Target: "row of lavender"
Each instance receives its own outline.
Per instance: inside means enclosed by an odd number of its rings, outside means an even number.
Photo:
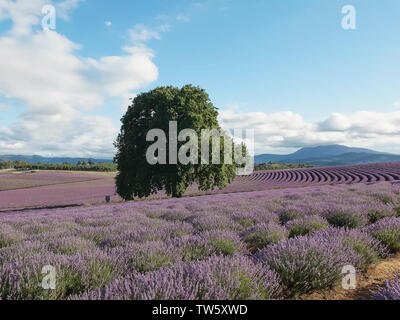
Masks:
[[[322,186],[186,198],[135,202],[105,206],[3,213],[0,218],[0,299],[270,299],[291,298],[316,290],[328,288],[340,283],[342,266],[353,265],[360,273],[370,265],[400,250],[400,186],[387,183],[350,185]],[[47,265],[55,266],[57,273],[56,290],[44,290],[41,286],[42,268]]]
[[[105,202],[105,196],[111,196],[111,202],[118,202],[122,200],[115,193],[114,179],[110,176],[99,176],[83,174],[65,173],[47,172],[39,172],[34,174],[15,175],[11,173],[0,175],[0,189],[12,189],[16,187],[33,186],[32,183],[38,184],[36,176],[40,175],[39,184],[48,184],[61,183],[56,185],[39,187],[31,189],[24,189],[0,191],[0,211],[25,208],[70,205],[97,204]],[[197,186],[193,185],[187,190],[186,195],[210,194],[256,191],[284,187],[294,187],[316,185],[351,183],[360,183],[370,184],[387,181],[391,182],[400,181],[400,162],[392,163],[370,164],[365,165],[334,167],[316,168],[263,172],[255,172],[248,176],[238,176],[232,183],[222,190],[216,189],[214,191],[200,192]],[[96,180],[76,183],[61,184],[64,178],[65,182],[78,177],[84,181],[91,177]],[[160,192],[153,198],[160,198],[165,197],[164,192]]]
[[[66,172],[48,171],[29,171],[17,172],[11,171],[1,172],[0,170],[0,191],[9,190],[31,188],[50,185],[63,184],[78,182],[90,181],[98,179],[99,177],[93,174],[81,173]]]
[[[349,183],[372,183],[388,181],[400,181],[400,162],[392,162],[390,163],[384,163],[357,165],[337,166],[333,167],[311,168],[263,172],[255,172],[250,176],[241,178],[242,182],[248,182],[255,185],[255,184],[273,187],[276,186],[293,186],[297,185]]]

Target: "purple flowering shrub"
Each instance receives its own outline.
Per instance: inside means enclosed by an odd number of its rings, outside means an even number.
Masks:
[[[212,253],[218,256],[222,255],[225,256],[232,256],[236,254],[246,254],[247,252],[245,244],[241,240],[239,236],[233,232],[228,230],[214,230],[210,231],[206,231],[199,234],[206,242],[212,249]]]
[[[119,264],[117,260],[103,252],[95,251],[89,252],[75,256],[56,255],[49,253],[45,255],[37,255],[10,262],[3,263],[0,267],[0,297],[7,300],[22,299],[32,300],[41,299],[64,299],[73,294],[77,294],[84,291],[104,287],[116,278],[122,275],[124,266]],[[44,290],[41,285],[43,277],[41,273],[42,269],[45,265],[50,265],[56,268],[56,290]]]
[[[340,241],[344,245],[354,250],[359,256],[357,263],[353,265],[359,270],[365,270],[368,265],[378,262],[382,258],[386,258],[388,254],[387,248],[383,245],[379,241],[375,239],[367,232],[363,230],[353,229],[348,229],[328,228],[330,229],[318,231],[312,235],[324,238],[328,241]]]
[[[228,230],[212,230],[210,231],[206,231],[197,234],[174,239],[166,242],[170,246],[174,248],[176,252],[179,252],[182,258],[182,261],[203,260],[208,259],[209,257],[214,255],[219,256],[233,256],[237,254],[247,254],[247,248],[238,235]]]
[[[26,299],[31,300],[44,298],[48,298],[47,293],[44,289],[40,287],[41,279],[41,271],[42,267],[48,264],[46,261],[49,256],[41,255],[43,256],[28,257],[18,260],[7,262],[3,262],[0,266],[0,296],[1,300],[17,300]],[[54,264],[54,255],[51,258]],[[61,257],[56,257],[60,260],[61,260]]]
[[[54,238],[48,241],[48,249],[56,254],[62,254],[71,255],[89,250],[95,250],[96,246],[94,242],[86,239],[74,236],[66,236],[64,237]]]
[[[24,233],[21,232],[17,230],[11,226],[6,224],[0,224],[0,248],[7,247],[11,245],[15,244],[23,240],[25,236]]]
[[[293,220],[302,218],[305,215],[301,213],[298,207],[292,205],[278,210],[277,212],[279,216],[280,222],[283,224],[285,224],[290,221]]]
[[[128,270],[135,270],[139,272],[145,272],[155,270],[166,266],[170,266],[182,260],[182,254],[172,246],[160,241],[150,241],[143,243],[131,243],[125,247],[119,247],[110,249],[110,254],[113,255],[119,256],[121,260]]]
[[[166,242],[167,244],[177,249],[180,253],[183,261],[188,262],[194,260],[205,260],[213,254],[213,249],[207,241],[206,239],[198,235],[189,235],[191,236],[186,236],[179,238],[172,239]]]
[[[232,220],[236,222],[245,228],[248,228],[257,224],[263,223],[267,223],[267,224],[272,222],[277,223],[279,223],[279,217],[277,214],[269,212],[257,211],[238,211],[240,212],[236,212],[231,215]]]
[[[392,205],[382,204],[369,203],[369,204],[365,206],[362,210],[366,212],[370,224],[378,222],[380,220],[387,218],[396,217],[396,213],[395,209]]]
[[[286,225],[286,227],[289,231],[289,237],[302,236],[308,235],[315,231],[328,228],[329,224],[325,219],[321,217],[316,215],[311,215],[313,216],[308,216],[290,221]]]
[[[375,238],[388,247],[391,252],[394,253],[400,252],[400,218],[388,218],[381,220],[367,228],[368,232]]]
[[[250,228],[243,232],[242,237],[244,241],[248,246],[251,251],[254,252],[267,246],[271,244],[275,244],[283,240],[287,239],[288,235],[288,232],[286,228],[278,224],[274,223],[267,224],[263,223]]]
[[[191,215],[187,210],[171,210],[162,214],[159,218],[169,221],[179,221],[183,222],[187,220]]]
[[[400,300],[400,279],[398,275],[394,280],[390,281],[385,281],[384,285],[379,287],[371,292],[371,298],[374,300]]]
[[[229,230],[236,231],[242,229],[241,225],[233,221],[227,216],[209,215],[197,215],[192,217],[188,220],[194,227],[198,232],[214,230]]]
[[[373,192],[372,195],[373,196],[381,202],[386,205],[390,204],[394,204],[397,202],[396,199],[395,194],[394,196],[393,192],[385,192],[382,191],[378,192]]]
[[[337,284],[341,277],[341,270],[346,265],[360,265],[361,256],[349,246],[347,246],[338,238],[329,239],[321,234],[310,237],[304,236],[289,239],[267,247],[256,253],[255,259],[277,272],[281,279],[287,297],[295,297],[301,294],[308,293],[314,290],[330,288]]]
[[[323,213],[323,217],[334,227],[343,228],[341,227],[352,228],[361,228],[367,224],[368,219],[363,213],[356,210],[356,208],[352,207],[336,206],[332,206]]]
[[[213,257],[205,261],[199,261],[186,264],[177,264],[169,268],[163,268],[155,271],[142,274],[134,273],[121,280],[117,280],[110,285],[102,289],[71,297],[73,299],[102,299],[107,300],[112,299],[135,300],[194,300],[198,299],[205,300],[221,300],[225,299],[234,300],[267,299],[276,299],[280,297],[281,289],[278,276],[274,272],[263,266],[254,264],[251,260],[243,256],[236,256],[231,258]]]

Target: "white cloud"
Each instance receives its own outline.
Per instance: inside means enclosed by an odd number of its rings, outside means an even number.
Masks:
[[[60,2],[53,2],[50,0],[0,0],[0,20],[11,19],[13,23],[13,26],[9,33],[17,36],[29,35],[32,30],[32,27],[40,25],[42,16],[41,13],[43,6],[50,4],[55,6],[57,18],[68,20],[71,11],[77,7],[79,3],[86,0],[67,0]]]
[[[103,57],[98,60],[92,59],[88,59],[90,65],[94,67],[95,71],[100,73],[97,84],[102,87],[104,92],[111,96],[123,96],[133,90],[135,90],[154,81],[158,78],[158,72],[157,67],[152,63],[153,52],[145,47],[126,47],[125,50],[128,54],[124,56],[111,56]]]
[[[145,42],[152,39],[156,39],[158,40],[161,38],[159,33],[156,31],[152,30],[141,24],[138,24],[132,29],[128,31],[130,39],[133,43],[141,42]]]
[[[152,61],[154,55],[152,51],[143,45],[136,45],[124,48],[124,53],[120,55],[95,58],[82,58],[79,52],[81,46],[55,31],[42,31],[40,27],[41,6],[50,1],[32,0],[7,1],[0,0],[0,17],[13,20],[13,28],[0,39],[0,94],[7,99],[15,99],[24,103],[27,109],[19,115],[15,122],[7,127],[0,128],[0,153],[22,153],[95,156],[99,157],[112,156],[114,152],[113,143],[118,130],[117,126],[110,118],[86,113],[87,110],[102,106],[106,99],[114,97],[121,99],[132,96],[134,91],[156,80],[159,72]],[[80,1],[68,0],[61,3],[64,16]]]
[[[344,131],[349,129],[351,125],[350,122],[346,116],[338,113],[334,113],[327,118],[329,119],[327,119],[320,124],[320,130],[323,131]]]
[[[26,35],[30,33],[32,25],[36,25],[39,24],[39,17],[43,6],[49,3],[49,1],[43,0],[20,0],[16,1],[8,0],[2,0],[0,3],[0,10],[2,13],[0,16],[2,20],[7,18],[12,20],[13,26],[9,33],[16,35]]]
[[[68,20],[71,12],[78,7],[79,3],[86,1],[87,0],[65,0],[64,2],[58,3],[55,4],[57,15],[57,16],[62,18],[63,19]]]
[[[306,122],[301,115],[288,111],[269,114],[261,112],[237,113],[232,110],[225,110],[220,112],[219,120],[224,128],[229,129],[240,128],[245,129],[247,128],[255,130],[255,145],[256,153],[268,152],[285,153],[291,152],[296,149],[306,146],[330,144],[342,144],[355,147],[360,147],[373,148],[384,151],[400,153],[400,112],[384,113],[369,112],[363,111],[352,114],[343,114],[335,113],[329,116],[326,120],[314,123]]]
[[[110,21],[106,21],[105,23],[106,27],[111,27],[112,26],[112,22]]]
[[[150,28],[142,24],[138,24],[128,31],[128,37],[131,43],[135,46],[143,47],[145,42],[146,42],[153,39],[160,40],[161,38],[161,33],[167,32],[171,30],[171,26],[168,22],[163,24],[158,26],[159,27]]]
[[[394,102],[393,105],[395,107],[400,107],[400,101],[396,102]]]
[[[25,112],[15,124],[8,129],[4,130],[0,129],[0,133],[3,145],[2,151],[14,152],[16,151],[30,154],[55,155],[66,155],[77,156],[81,155],[90,156],[111,156],[114,151],[112,147],[112,142],[117,133],[117,129],[112,120],[106,117],[100,116],[87,115],[72,108],[65,108],[63,111],[56,114],[41,114],[31,111]]]
[[[102,102],[102,96],[94,84],[89,81],[83,73],[89,68],[85,63],[76,56],[75,52],[79,46],[55,32],[50,31],[33,34],[29,37],[0,37],[0,68],[2,72],[0,79],[0,93],[9,98],[22,99],[30,108],[50,112],[56,112],[65,106],[75,106],[94,107]]]
[[[171,29],[171,25],[169,24],[164,24],[160,26],[159,27],[158,29],[162,32],[166,32],[170,30]]]
[[[181,22],[188,22],[190,21],[190,17],[188,15],[184,14],[179,14],[176,19]]]

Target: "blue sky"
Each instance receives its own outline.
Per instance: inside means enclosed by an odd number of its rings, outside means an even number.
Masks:
[[[113,156],[112,142],[119,128],[119,120],[130,96],[163,85],[181,86],[188,83],[201,86],[209,93],[212,101],[220,110],[220,121],[227,127],[253,128],[256,134],[256,152],[288,153],[303,146],[334,143],[374,148],[378,150],[400,153],[400,18],[400,2],[396,0],[333,0],[329,1],[313,0],[200,0],[196,1],[68,0],[59,1],[33,0],[0,0],[0,154],[8,153],[54,155]],[[55,5],[57,15],[56,30],[43,32],[40,21],[44,17],[40,9],[46,4]],[[344,5],[353,5],[356,11],[356,30],[343,30],[341,23],[344,16],[341,11]]]

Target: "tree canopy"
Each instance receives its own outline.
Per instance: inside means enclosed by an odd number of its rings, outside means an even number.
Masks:
[[[199,153],[198,147],[201,143],[202,130],[207,129],[221,131],[217,118],[218,112],[211,102],[208,95],[202,88],[187,85],[181,88],[171,87],[159,87],[146,93],[142,93],[134,98],[126,113],[121,120],[122,124],[121,129],[115,144],[117,151],[115,158],[119,172],[116,178],[117,193],[125,200],[131,200],[135,197],[146,197],[161,190],[174,197],[181,197],[190,184],[196,183],[200,190],[209,190],[216,187],[223,188],[236,176],[236,165],[234,160],[230,163],[213,163],[211,155],[206,162],[203,154]],[[219,138],[219,150],[215,151],[212,144],[212,140],[210,137],[205,144],[209,143],[211,153],[219,152],[222,160],[225,148],[224,138]],[[161,147],[155,149],[154,156],[150,164],[147,155],[151,146],[157,144],[161,145],[167,141],[164,151]],[[186,164],[176,160],[177,156],[173,148],[175,142],[179,155],[186,159],[190,154],[193,159]],[[158,129],[166,135],[151,136],[149,142],[149,133],[153,129]],[[187,129],[196,135],[184,134],[182,139],[180,131]],[[176,129],[171,132],[171,121],[176,124]],[[166,163],[162,162],[163,158],[167,158]],[[198,139],[197,145],[193,139]],[[229,142],[234,147],[233,140]]]

